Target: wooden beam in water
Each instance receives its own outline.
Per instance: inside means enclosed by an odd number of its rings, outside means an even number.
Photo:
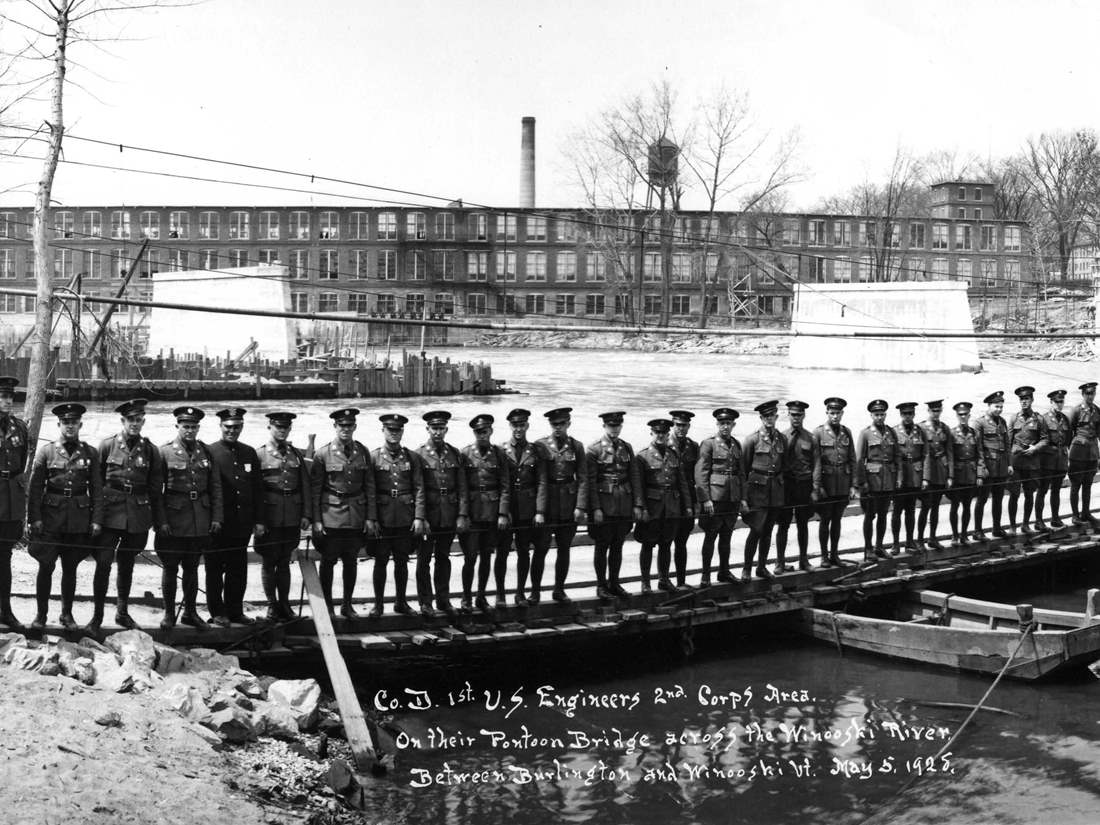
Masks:
[[[367,774],[380,767],[376,748],[344,660],[342,656],[323,594],[317,569],[312,559],[300,558],[299,563],[305,589],[308,595],[317,637],[320,642],[330,681],[337,701],[348,742],[359,770]]]

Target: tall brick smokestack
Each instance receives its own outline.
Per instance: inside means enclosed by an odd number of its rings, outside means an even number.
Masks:
[[[524,208],[535,208],[535,117],[522,117],[521,157],[519,207]]]

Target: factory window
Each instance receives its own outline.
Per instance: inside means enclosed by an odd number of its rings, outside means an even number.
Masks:
[[[487,215],[483,213],[471,213],[468,217],[468,239],[472,241],[486,241],[488,238],[488,222]]]
[[[384,250],[377,250],[376,261],[376,277],[383,280],[397,280],[397,267],[396,250],[382,249]]]
[[[672,282],[677,283],[691,283],[692,279],[692,253],[674,253],[672,257]]]
[[[259,249],[257,256],[258,264],[263,265],[274,265],[278,263],[280,259],[279,258],[278,250],[274,249]]]
[[[0,238],[12,238],[16,237],[16,223],[17,217],[16,213],[10,212],[0,212]],[[85,213],[85,221],[88,214],[95,214],[98,218],[98,213]]]
[[[657,295],[644,295],[643,311],[645,315],[657,315],[661,313],[662,309],[662,303],[661,296]]]
[[[604,257],[602,252],[588,252],[585,259],[586,261],[587,281],[595,283],[606,281]]]
[[[558,294],[556,297],[556,306],[555,311],[557,315],[576,315],[576,297],[572,294]]]
[[[378,215],[377,240],[397,240],[397,217],[395,212],[380,212]]]
[[[808,223],[808,242],[810,246],[825,246],[827,237],[826,232],[827,224],[825,220],[810,220]]]
[[[957,187],[957,199],[961,201],[966,201],[966,187]]]
[[[849,221],[834,221],[833,226],[833,244],[836,246],[844,246],[846,247],[851,245],[851,225]]]
[[[842,260],[838,259],[833,262],[833,282],[851,283],[851,261],[846,259]]]
[[[585,315],[594,316],[601,316],[605,315],[605,296],[602,294],[587,294],[585,300]]]
[[[629,293],[624,294],[620,293],[615,295],[615,303],[614,314],[620,316],[633,315],[633,295]]]
[[[488,268],[488,253],[482,252],[469,252],[467,255],[467,281],[486,281]]]
[[[433,271],[436,276],[445,281],[454,281],[456,252],[449,250],[435,250],[433,253]]]
[[[258,240],[278,240],[280,236],[280,217],[278,212],[272,211],[262,211],[259,213]]]
[[[560,216],[555,219],[556,233],[556,240],[559,242],[575,242],[577,235],[577,225],[575,219],[570,216]]]
[[[1005,261],[1004,275],[1006,282],[1010,284],[1019,282],[1021,278],[1021,265],[1019,260],[1009,259]]]
[[[466,305],[467,314],[478,316],[486,314],[486,297],[484,293],[471,293],[467,295]]]
[[[503,282],[516,282],[516,253],[513,251],[495,252],[496,276],[497,280]]]
[[[818,256],[811,256],[808,261],[809,265],[808,279],[812,282],[819,283],[824,283],[826,280],[825,274],[826,270],[826,258]]]
[[[920,280],[924,280],[926,273],[925,269],[926,265],[924,258],[910,258],[905,262],[906,278],[904,279],[915,281]]]
[[[371,250],[361,249],[357,249],[352,251],[354,270],[354,277],[357,279],[364,279],[369,277],[369,263],[371,254]]]
[[[232,249],[228,251],[229,267],[232,268],[248,267],[248,259],[247,250],[243,249]]]
[[[409,212],[406,217],[407,223],[406,235],[408,240],[425,240],[427,237],[426,222],[426,215],[422,212]]]
[[[965,251],[970,251],[972,248],[972,227],[969,225],[958,225],[955,227],[956,231],[955,246],[956,250]]]
[[[54,238],[72,238],[74,228],[73,213],[67,212],[56,212],[54,218]]]
[[[572,283],[576,281],[576,253],[572,252],[558,252],[556,262],[556,281],[560,283]]]
[[[892,248],[900,248],[901,244],[901,226],[894,222],[891,226],[891,233],[889,246]]]
[[[945,224],[934,224],[932,236],[932,249],[948,249],[948,226]]]
[[[294,312],[304,313],[309,312],[309,297],[308,293],[300,292],[293,292],[290,294],[291,304],[291,311]]]
[[[308,212],[302,211],[291,211],[288,216],[288,237],[292,240],[308,240],[310,237],[310,217]]]
[[[975,188],[973,191],[973,201],[981,201],[983,198],[983,191],[979,188]]]
[[[14,250],[9,248],[0,248],[0,278],[5,279],[15,279]]]
[[[962,220],[966,220],[966,209],[961,207],[956,209],[956,218]]]
[[[703,276],[710,282],[717,283],[718,269],[720,258],[717,253],[707,253],[703,261],[704,267]]]
[[[438,240],[454,240],[454,217],[452,213],[446,212],[440,212],[435,215],[435,233]]]
[[[189,239],[189,227],[190,223],[189,218],[189,212],[183,211],[173,211],[169,213],[169,228],[168,237],[171,239],[181,239],[185,240]]]
[[[453,315],[455,310],[454,299],[452,294],[448,293],[437,293],[434,298],[435,304],[435,313],[440,314]]]
[[[691,300],[689,295],[673,295],[671,298],[671,314],[677,316],[686,316],[691,314]]]
[[[957,263],[957,279],[965,282],[970,287],[972,278],[972,261],[968,258],[960,258]]]
[[[418,316],[422,316],[426,305],[424,293],[408,293],[405,298],[405,312],[411,314]]]
[[[909,228],[909,247],[916,249],[924,249],[926,245],[926,226],[922,223],[910,223]]]
[[[98,238],[102,237],[102,221],[101,214],[97,211],[87,211],[83,213],[82,222],[82,234],[87,238]],[[0,236],[2,236],[2,226],[0,226]]]
[[[996,251],[996,227],[992,225],[982,225],[980,229],[980,249],[983,251]]]
[[[288,270],[290,278],[299,279],[308,279],[309,275],[309,254],[307,249],[291,249],[290,253]]]
[[[339,275],[338,268],[338,252],[334,249],[322,249],[319,254],[319,279],[326,280],[337,280]]]
[[[545,313],[545,296],[541,294],[528,294],[525,299],[525,310],[527,314],[532,314],[541,315]]]
[[[949,261],[945,258],[934,258],[932,264],[931,279],[937,281],[944,281],[949,279]]]
[[[229,215],[228,239],[233,240],[250,240],[250,220],[249,213],[245,211],[232,211]]]
[[[514,315],[518,314],[518,303],[515,294],[497,294],[497,314]]]
[[[526,255],[526,267],[525,278],[526,282],[546,282],[546,254],[543,252],[528,252]]]
[[[868,256],[862,256],[859,261],[858,276],[859,282],[869,282],[871,279],[871,258]]]
[[[369,214],[365,212],[358,211],[349,213],[349,238],[352,240],[369,240]]]
[[[205,270],[216,270],[218,267],[218,251],[215,249],[204,249],[199,251],[200,261],[200,269]]]
[[[406,272],[408,279],[415,281],[422,281],[426,280],[427,274],[427,255],[426,251],[416,250],[406,252]]]
[[[984,287],[995,287],[997,283],[997,259],[982,259],[980,263],[981,271],[981,285]]]
[[[364,313],[368,312],[368,295],[361,293],[350,293],[348,297],[348,311],[356,313]]]
[[[643,264],[643,282],[652,283],[660,282],[661,278],[661,253],[645,253]]]
[[[975,208],[973,211],[973,218],[976,220],[981,220],[983,216],[983,210],[980,208]]]
[[[199,239],[216,240],[219,238],[219,217],[216,212],[207,211],[199,213]]]
[[[377,311],[382,314],[396,314],[397,310],[397,299],[395,295],[383,295],[378,297],[377,307]]]
[[[1021,250],[1021,231],[1019,227],[1007,226],[1004,229],[1004,251],[1017,252]]]
[[[190,253],[184,250],[173,249],[168,251],[168,269],[171,271],[185,271],[190,269]]]
[[[160,238],[160,213],[151,211],[143,211],[140,215],[140,229],[141,237],[156,240]]]
[[[318,296],[318,312],[334,312],[338,311],[338,293],[334,292],[321,292]]]
[[[319,216],[319,239],[326,239],[335,240],[340,238],[339,225],[339,217],[337,212],[333,211],[322,211]]]
[[[862,247],[873,246],[877,245],[877,225],[875,221],[860,221],[859,226],[858,246]]]
[[[145,255],[141,260],[140,264],[139,279],[148,279],[161,271],[159,250],[148,250]]]
[[[498,241],[513,242],[517,241],[517,216],[513,214],[502,214],[496,216],[496,238]]]
[[[32,247],[27,247],[24,251],[24,257],[25,277],[31,279],[35,279],[35,255]],[[116,250],[116,251],[124,253],[124,250]]]
[[[532,242],[542,242],[546,241],[546,230],[547,226],[545,217],[529,216],[527,217],[526,236],[527,241]]]
[[[111,214],[111,239],[127,240],[131,238],[131,234],[130,213],[127,211],[113,211]]]
[[[785,220],[784,231],[784,243],[791,245],[796,245],[801,243],[801,219]]]

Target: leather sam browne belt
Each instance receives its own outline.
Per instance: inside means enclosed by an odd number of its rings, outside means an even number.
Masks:
[[[192,501],[198,500],[200,496],[207,494],[207,491],[189,490],[177,490],[169,488],[164,491],[168,494],[183,496],[187,496]]]
[[[148,487],[145,485],[115,480],[108,480],[106,483],[109,488],[129,494],[134,495],[144,495],[148,493]]]

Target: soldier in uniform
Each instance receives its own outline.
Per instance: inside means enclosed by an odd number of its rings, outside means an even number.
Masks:
[[[928,531],[928,547],[937,550],[944,550],[943,546],[936,538],[938,528],[939,512],[943,495],[954,485],[954,443],[951,431],[941,420],[943,399],[927,402],[928,419],[920,425],[925,434],[927,448],[924,479],[925,483],[918,523],[918,545],[924,545],[926,527]]]
[[[838,397],[825,398],[826,423],[816,428],[813,434],[814,452],[813,485],[817,512],[819,516],[819,542],[822,567],[842,565],[838,552],[842,518],[848,502],[857,496],[856,483],[856,463],[855,441],[849,428],[840,424],[847,401]]]
[[[456,533],[464,533],[469,530],[469,508],[468,483],[462,454],[445,440],[451,415],[448,411],[438,410],[426,413],[422,416],[428,432],[428,441],[415,452],[422,466],[427,532],[417,549],[416,572],[417,595],[421,614],[428,618],[437,614],[432,605],[432,575],[431,564],[434,557],[434,593],[438,609],[450,617],[455,614],[449,591],[451,569],[450,552]]]
[[[207,606],[211,615],[210,624],[227,628],[231,623],[252,624],[255,620],[245,615],[243,609],[248,573],[247,550],[250,540],[262,527],[261,504],[263,497],[263,483],[259,459],[255,449],[240,441],[246,410],[237,406],[216,412],[220,423],[221,439],[207,446],[218,473],[223,499],[223,528],[212,538],[211,547],[204,560]]]
[[[619,582],[624,542],[634,523],[640,518],[643,505],[642,493],[633,447],[620,438],[625,413],[621,411],[600,413],[604,431],[604,436],[587,447],[588,484],[590,521],[588,529],[594,543],[594,564],[597,582],[597,597],[606,601],[616,597],[626,599],[629,595]]]
[[[268,605],[267,616],[269,620],[292,620],[294,616],[289,603],[292,557],[299,544],[302,531],[309,530],[313,521],[313,497],[308,466],[304,457],[288,440],[295,414],[283,411],[274,411],[266,414],[270,439],[257,450],[263,486],[263,504],[261,510],[262,530],[258,532],[256,550],[262,559],[261,580]]]
[[[699,454],[699,444],[687,436],[695,413],[685,410],[671,410],[669,416],[673,423],[670,445],[679,454],[690,496],[689,503],[693,513],[698,513],[697,503],[695,497],[694,470]],[[678,525],[674,542],[674,564],[677,570],[686,569],[687,559],[687,543],[695,524],[695,518],[683,515]]]
[[[1047,430],[1048,442],[1046,449],[1040,455],[1039,476],[1039,485],[1035,501],[1036,527],[1045,531],[1044,512],[1045,500],[1049,490],[1050,512],[1050,527],[1059,528],[1065,526],[1060,518],[1060,496],[1062,484],[1068,469],[1068,449],[1070,441],[1070,426],[1068,417],[1062,412],[1066,391],[1059,389],[1048,393],[1050,408],[1043,418]]]
[[[355,439],[359,409],[345,408],[330,413],[336,437],[315,453],[310,470],[314,543],[321,556],[319,575],[322,590],[330,612],[334,609],[333,584],[336,563],[342,564],[342,597],[341,616],[350,619],[358,618],[353,602],[359,556],[366,543],[366,537],[378,535],[377,502],[375,491],[375,477],[368,449]]]
[[[914,423],[916,402],[904,402],[897,405],[901,420],[895,429],[897,441],[898,477],[894,496],[891,523],[893,542],[892,555],[900,553],[900,534],[903,514],[906,537],[905,546],[907,550],[918,550],[914,538],[915,515],[917,501],[927,486],[926,475],[926,462],[929,457],[924,429]]]
[[[732,534],[736,524],[743,495],[744,482],[741,444],[731,435],[739,413],[735,408],[716,408],[712,414],[716,421],[717,434],[700,443],[698,460],[695,466],[694,483],[700,508],[699,523],[704,532],[702,551],[702,577],[699,586],[708,588],[711,584],[710,570],[717,539],[719,565],[716,580],[729,583],[735,581],[729,566]]]
[[[969,402],[958,402],[953,407],[958,423],[951,431],[953,447],[953,485],[946,493],[950,502],[949,518],[953,545],[967,545],[972,503],[985,474],[984,462],[979,445],[978,434],[969,424],[970,413],[973,405]],[[961,524],[959,518],[961,508]]]
[[[25,422],[11,414],[17,378],[0,376],[0,623],[12,630],[22,629],[23,625],[14,615],[11,608],[11,590],[12,584],[11,559],[13,544],[22,537],[26,512],[26,481],[24,474],[30,447],[28,429]]]
[[[742,457],[742,468],[746,479],[745,496],[742,509],[742,517],[749,527],[744,550],[744,564],[742,580],[747,581],[750,577],[754,558],[759,550],[756,575],[763,578],[773,578],[772,574],[766,567],[772,528],[785,502],[783,478],[786,469],[787,439],[775,428],[779,402],[775,400],[758,405],[755,410],[760,416],[761,428],[746,437]]]
[[[383,429],[384,445],[371,452],[371,461],[374,468],[379,528],[373,575],[374,605],[368,616],[375,618],[382,616],[389,559],[393,557],[395,589],[394,611],[401,614],[413,613],[406,599],[408,576],[407,566],[416,538],[428,535],[422,465],[416,454],[401,445],[407,417],[389,412],[379,417]]]
[[[78,438],[85,408],[82,404],[66,403],[53,408],[53,412],[58,418],[60,436],[58,440],[41,446],[36,452],[27,493],[28,521],[33,542],[32,552],[39,564],[36,587],[37,613],[31,628],[42,629],[46,623],[53,573],[59,556],[62,563],[62,608],[59,623],[67,629],[75,629],[77,624],[72,614],[78,564],[88,555],[101,532],[103,520],[102,476],[100,472],[98,452]]]
[[[1070,481],[1070,501],[1074,524],[1088,524],[1094,527],[1100,523],[1091,511],[1091,489],[1097,470],[1100,451],[1097,440],[1100,433],[1100,410],[1094,402],[1097,382],[1089,382],[1079,386],[1082,402],[1070,411],[1068,418],[1071,437],[1068,454],[1068,473]]]
[[[999,391],[986,396],[987,412],[975,422],[980,460],[979,485],[975,510],[975,540],[984,540],[983,522],[984,508],[987,500],[992,496],[993,537],[1006,538],[1001,518],[1004,487],[1013,473],[1010,458],[1011,439],[1007,424],[1002,416],[1004,397],[1003,392]]]
[[[856,449],[855,476],[863,512],[863,531],[865,560],[871,560],[875,557],[886,557],[883,545],[886,529],[886,517],[898,479],[899,470],[897,432],[885,424],[885,417],[888,406],[886,400],[876,399],[869,403],[867,408],[872,418],[872,424],[860,432]]]
[[[545,560],[553,537],[557,550],[553,599],[562,604],[571,602],[564,588],[569,569],[571,544],[579,524],[585,524],[588,502],[586,454],[582,443],[568,435],[572,407],[553,409],[544,414],[551,426],[551,435],[540,439],[538,444],[547,461],[548,485],[546,524],[538,533],[537,544],[531,567],[531,587],[528,602],[538,605]]]
[[[197,614],[198,569],[202,554],[211,547],[211,536],[220,532],[224,518],[224,509],[220,475],[206,446],[196,438],[204,413],[201,409],[186,406],[174,409],[178,437],[160,447],[165,479],[163,496],[165,517],[158,529],[154,545],[162,564],[162,587],[164,610],[161,627],[167,629],[175,626],[176,583],[181,566],[184,609],[181,622],[199,629],[207,629],[206,622]]]
[[[1009,425],[1013,479],[1009,491],[1009,522],[1014,533],[1017,526],[1018,503],[1022,487],[1024,499],[1023,517],[1019,531],[1028,535],[1034,532],[1031,526],[1031,517],[1039,481],[1041,456],[1049,444],[1044,418],[1032,409],[1035,388],[1028,386],[1017,387],[1015,394],[1019,397],[1020,409],[1012,418]]]
[[[545,523],[548,489],[546,460],[538,445],[527,440],[526,436],[529,426],[530,411],[523,409],[512,409],[507,416],[511,431],[510,440],[501,447],[509,461],[512,483],[510,532],[502,537],[498,552],[507,553],[510,547],[514,547],[517,559],[515,605],[527,607],[526,588],[531,562],[531,547],[535,543],[537,532]],[[498,590],[496,604],[497,608],[505,606],[505,593]]]
[[[480,413],[469,422],[476,441],[461,450],[469,494],[470,529],[458,537],[465,557],[462,572],[463,597],[461,610],[468,612],[475,606],[484,613],[491,612],[486,593],[494,553],[509,527],[511,484],[509,473],[509,462],[502,449],[491,444],[494,416]],[[497,554],[494,572],[498,596],[505,590],[507,551]],[[477,595],[472,605],[471,600],[475,566],[477,567]]]
[[[650,592],[650,581],[653,547],[657,545],[658,589],[669,592],[686,586],[686,569],[681,563],[676,566],[677,583],[675,588],[670,579],[671,550],[681,516],[693,516],[687,482],[679,454],[668,444],[672,422],[667,419],[654,419],[648,422],[652,438],[650,445],[638,452],[635,458],[637,484],[643,495],[644,504],[635,532],[635,537],[641,545],[640,560],[643,593]]]
[[[805,412],[809,405],[802,401],[790,401],[786,404],[791,425],[783,434],[787,442],[787,453],[785,461],[784,487],[785,505],[778,512],[775,537],[776,557],[774,572],[778,574],[787,572],[786,557],[787,539],[792,516],[796,524],[796,534],[799,550],[799,569],[808,571],[808,524],[813,508],[813,486],[814,444],[813,435],[803,427]]]
[[[115,624],[128,629],[137,626],[127,611],[135,560],[146,547],[149,530],[164,522],[163,500],[164,473],[160,451],[141,432],[145,422],[147,400],[135,398],[116,407],[122,422],[121,433],[109,437],[101,442],[98,450],[99,464],[104,484],[104,525],[99,548],[96,552],[96,569],[93,581],[94,612],[87,628],[94,633],[99,630],[102,622],[112,563],[117,558],[117,601]]]

